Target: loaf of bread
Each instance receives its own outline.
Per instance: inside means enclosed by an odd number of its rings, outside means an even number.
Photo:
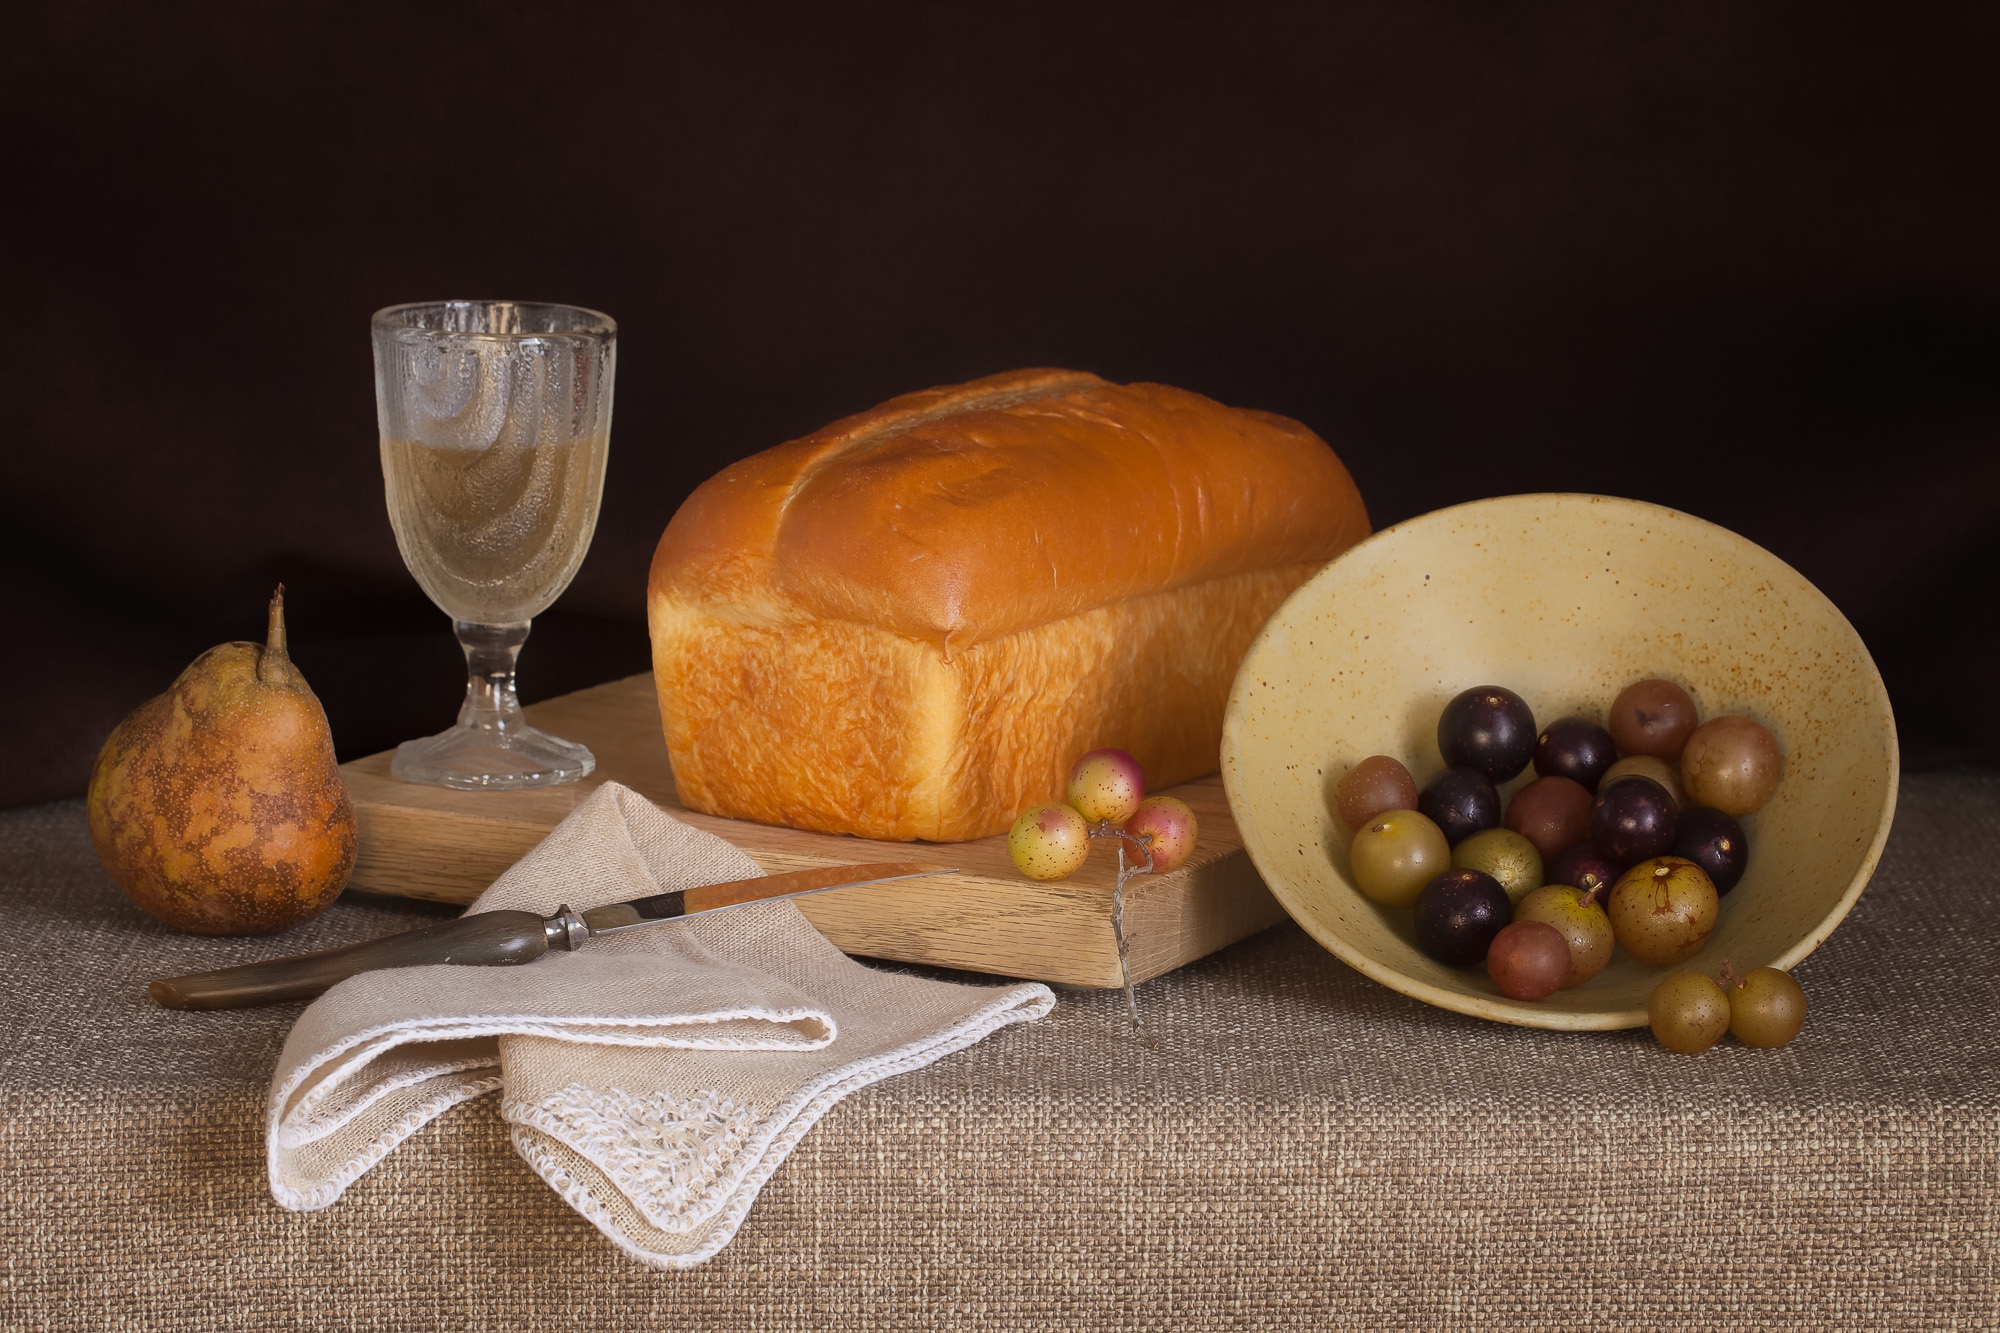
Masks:
[[[691,809],[778,825],[900,840],[957,841],[1001,832],[1030,803],[1060,797],[1071,761],[1092,747],[1117,746],[1136,756],[1154,789],[1215,769],[1224,707],[1241,656],[1280,600],[1325,562],[1370,531],[1352,479],[1327,445],[1298,423],[1155,384],[1116,385],[1079,371],[1025,370],[907,395],[735,464],[699,487],[668,524],[649,572],[649,617],[656,685],[680,799]]]

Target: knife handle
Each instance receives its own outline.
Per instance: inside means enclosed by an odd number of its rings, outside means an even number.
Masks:
[[[191,1010],[237,1008],[315,997],[342,980],[367,970],[433,964],[493,966],[525,963],[541,956],[552,943],[544,917],[529,911],[508,910],[473,914],[371,941],[332,950],[153,981],[148,988],[153,1000],[165,1007]]]

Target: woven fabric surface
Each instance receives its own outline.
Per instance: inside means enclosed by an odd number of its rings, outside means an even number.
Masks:
[[[1069,991],[1051,1016],[854,1095],[832,1110],[773,1178],[729,1249],[697,1271],[652,1273],[614,1251],[516,1158],[489,1099],[425,1127],[325,1213],[286,1214],[264,1189],[261,1134],[265,1078],[298,1007],[216,1014],[166,1013],[143,998],[144,979],[270,955],[273,942],[180,937],[126,905],[95,863],[77,802],[0,814],[0,919],[14,953],[0,1040],[0,1329],[547,1328],[1459,1328],[2000,1329],[2000,774],[1962,772],[1909,777],[1882,867],[1846,923],[1797,970],[1813,1009],[1803,1036],[1775,1053],[1725,1043],[1696,1059],[1666,1054],[1645,1033],[1565,1034],[1508,1028],[1430,1008],[1374,985],[1285,925],[1140,988],[1157,1051],[1129,1040],[1119,996]],[[287,949],[327,948],[431,919],[418,907],[354,899],[284,939]]]

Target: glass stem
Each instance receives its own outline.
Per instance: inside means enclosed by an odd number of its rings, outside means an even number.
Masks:
[[[454,630],[467,660],[468,680],[465,701],[458,716],[458,726],[504,736],[520,732],[524,725],[516,690],[516,664],[520,648],[530,633],[530,622],[491,625],[454,621]]]

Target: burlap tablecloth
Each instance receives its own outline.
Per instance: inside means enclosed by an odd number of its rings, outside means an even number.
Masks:
[[[658,1274],[620,1255],[516,1158],[490,1105],[474,1104],[424,1129],[326,1213],[285,1214],[266,1191],[261,1133],[267,1078],[296,1007],[212,1015],[161,1012],[143,997],[143,979],[267,955],[272,943],[179,937],[126,905],[95,863],[77,802],[0,815],[0,929],[11,955],[0,1039],[2,1326],[7,1329],[858,1328],[1996,1328],[2000,1315],[2000,774],[1967,772],[1910,777],[1881,872],[1840,931],[1799,969],[1813,1012],[1800,1041],[1776,1053],[1725,1044],[1695,1060],[1663,1053],[1645,1033],[1556,1035],[1479,1022],[1406,1000],[1349,971],[1288,924],[1140,989],[1163,1044],[1153,1052],[1128,1040],[1117,995],[1066,992],[1053,1016],[859,1093],[831,1111],[772,1180],[733,1244],[703,1269]],[[418,922],[420,910],[348,900],[285,945],[324,948]]]

